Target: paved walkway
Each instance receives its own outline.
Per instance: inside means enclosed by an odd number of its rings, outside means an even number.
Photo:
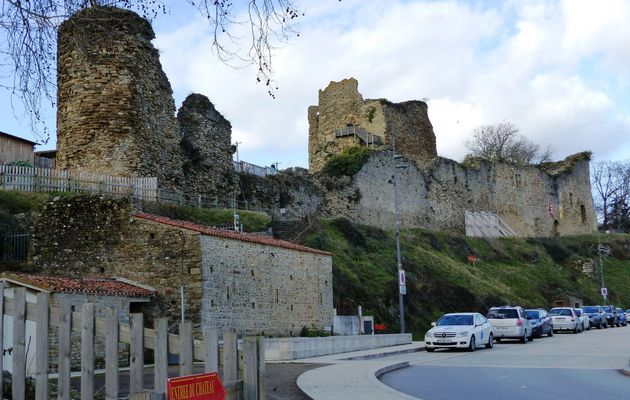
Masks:
[[[407,400],[418,399],[395,390],[379,381],[377,377],[386,372],[418,363],[419,357],[426,358],[428,354],[421,355],[416,352],[424,350],[424,342],[414,342],[414,344],[318,357],[294,361],[299,363],[322,364],[329,364],[329,365],[307,371],[298,377],[297,384],[304,393],[315,400],[345,399],[380,400],[384,399]],[[630,376],[630,363],[623,372]],[[608,364],[605,368],[611,368]],[[604,367],[596,365],[594,367]]]
[[[414,353],[424,349],[424,342],[415,342],[409,345],[394,346],[385,348],[324,356],[299,360],[299,362],[333,364],[308,371],[298,378],[297,383],[301,390],[314,400],[333,399],[351,399],[374,400],[379,399],[406,400],[417,399],[399,392],[381,383],[377,378],[381,374],[394,369],[403,368],[409,365],[408,357]]]

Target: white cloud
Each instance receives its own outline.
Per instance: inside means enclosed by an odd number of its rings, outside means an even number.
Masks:
[[[626,96],[618,94],[619,83],[628,80],[626,65],[630,58],[630,25],[624,23],[630,16],[630,6],[622,1],[611,1],[603,7],[589,1],[517,1],[486,8],[456,1],[345,1],[341,2],[309,2],[304,5],[307,12],[300,26],[301,35],[288,46],[277,51],[274,66],[279,87],[276,100],[271,99],[260,84],[255,84],[255,71],[251,69],[232,69],[220,63],[210,51],[203,21],[194,19],[174,31],[157,31],[157,45],[161,50],[163,63],[180,103],[186,94],[193,91],[208,95],[219,111],[231,121],[234,129],[233,140],[242,141],[240,159],[267,165],[278,160],[285,166],[297,165],[306,166],[308,134],[307,107],[317,102],[318,91],[330,82],[351,76],[357,78],[365,98],[385,97],[393,101],[429,98],[429,112],[435,130],[440,155],[460,159],[465,155],[464,143],[474,126],[505,120],[513,122],[531,139],[544,145],[552,144],[559,158],[577,151],[592,149],[602,158],[619,156],[619,141],[628,135],[629,120]]]

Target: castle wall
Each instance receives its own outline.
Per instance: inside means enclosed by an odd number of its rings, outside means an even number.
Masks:
[[[463,233],[465,210],[496,212],[519,236],[538,236],[569,235],[591,233],[596,230],[596,218],[590,193],[589,164],[587,160],[571,161],[571,167],[556,174],[550,174],[535,166],[517,166],[500,163],[481,162],[478,168],[467,167],[448,159],[438,158],[420,170],[413,162],[407,162],[407,168],[398,170],[400,182],[399,192],[402,225],[407,226],[420,226],[436,230],[446,230]],[[328,197],[323,204],[322,211],[326,216],[344,216],[362,223],[386,227],[394,226],[394,188],[390,182],[394,171],[391,152],[376,152],[347,186],[328,193]],[[550,201],[555,209],[554,218],[550,218],[549,209]]]
[[[207,97],[199,94],[191,94],[184,101],[178,112],[177,116],[182,132],[182,149],[184,153],[184,163],[183,167],[184,179],[183,187],[185,192],[199,194],[205,196],[222,198],[231,200],[238,189],[238,179],[234,170],[232,162],[231,123],[221,115]]]
[[[328,255],[322,255],[202,235],[201,242],[203,262],[202,266],[203,288],[203,325],[217,327],[221,329],[232,329],[244,334],[264,334],[268,336],[298,336],[303,327],[322,329],[327,326],[332,326],[333,294],[332,289],[332,258]]]
[[[336,82],[332,82],[324,90],[320,90],[318,105],[309,107],[308,111],[309,131],[309,171],[314,172],[321,171],[329,158],[353,146],[366,145],[376,150],[391,149],[392,138],[395,134],[397,152],[420,164],[437,156],[435,137],[432,126],[428,117],[427,104],[421,101],[410,101],[399,103],[393,103],[384,99],[364,100],[358,90],[358,82],[351,78]],[[335,132],[347,126],[353,126],[364,129],[371,135],[378,135],[381,139],[381,144],[363,143],[359,138],[351,136],[336,137]]]
[[[170,84],[160,65],[158,52],[151,43],[154,33],[149,22],[130,11],[107,7],[91,7],[77,13],[62,24],[58,32],[58,44],[57,167],[61,169],[75,169],[120,176],[156,176],[163,187],[175,188],[180,184],[182,164],[180,148],[180,130],[174,114],[175,107]]]

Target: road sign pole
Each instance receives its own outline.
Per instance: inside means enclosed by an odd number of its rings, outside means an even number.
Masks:
[[[404,288],[400,283],[400,278],[402,270],[402,260],[400,246],[400,212],[398,188],[397,158],[399,158],[396,153],[395,142],[395,136],[393,133],[392,138],[393,161],[394,167],[394,180],[395,214],[395,232],[396,240],[397,262],[397,269],[399,277],[399,306],[400,328],[400,333],[405,333],[404,301],[403,292],[406,292],[406,285]]]

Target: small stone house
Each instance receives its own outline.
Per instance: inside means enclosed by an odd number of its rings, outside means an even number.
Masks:
[[[62,298],[68,298],[74,312],[80,312],[83,303],[95,303],[95,317],[100,317],[105,308],[113,308],[118,310],[119,319],[121,323],[129,323],[129,312],[142,312],[155,295],[155,290],[118,278],[74,278],[17,273],[3,273],[0,277],[0,281],[5,282],[5,297],[12,298],[15,287],[23,287],[27,289],[26,296],[26,302],[36,304],[38,292],[45,292],[50,294],[50,305],[55,307]],[[32,321],[26,321],[27,373],[31,374],[35,372],[36,345],[36,324]],[[57,362],[58,341],[57,328],[51,327],[49,335],[50,361],[51,370],[56,370]],[[71,360],[72,368],[77,370],[80,366],[80,336],[79,332],[72,332]],[[4,315],[4,337],[3,350],[12,348],[12,316]],[[95,359],[97,368],[104,367],[104,341],[97,337],[95,341]],[[121,365],[128,365],[128,347],[121,344],[119,353]],[[11,356],[4,358],[4,370],[11,371]]]
[[[157,225],[169,229],[177,228],[193,236],[188,239],[196,249],[199,258],[195,264],[186,269],[185,292],[199,304],[190,306],[198,310],[200,317],[197,322],[202,326],[209,326],[222,330],[233,330],[240,334],[263,334],[269,336],[298,336],[303,327],[325,329],[332,326],[333,310],[332,269],[332,255],[327,252],[266,236],[223,230],[148,214],[135,214],[135,218],[149,237]],[[172,274],[175,278],[174,287],[180,273],[175,269]],[[156,289],[160,291],[160,282],[156,282]],[[139,275],[149,277],[146,271]],[[201,289],[195,297],[195,288]],[[169,282],[164,277],[162,283]]]

